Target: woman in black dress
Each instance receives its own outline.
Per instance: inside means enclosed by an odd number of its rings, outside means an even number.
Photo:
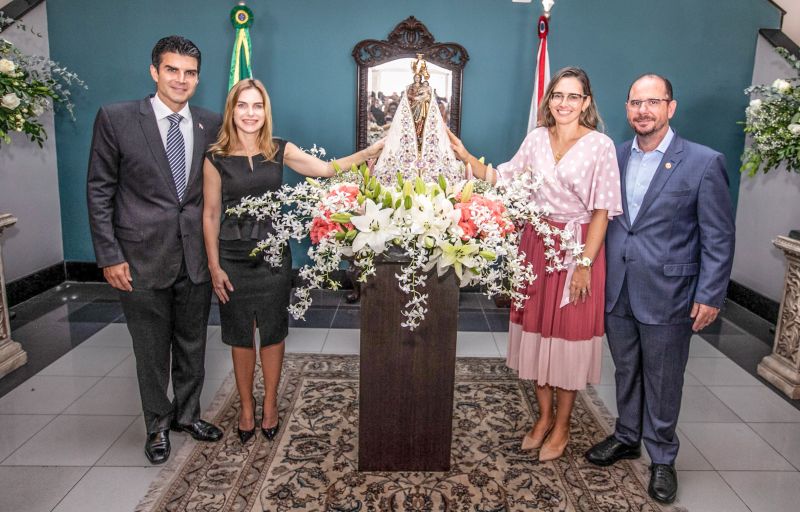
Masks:
[[[252,394],[256,360],[255,329],[260,333],[259,347],[265,388],[261,429],[267,439],[273,439],[279,428],[277,393],[284,352],[284,341],[288,333],[288,308],[291,284],[291,256],[287,246],[280,268],[272,267],[261,257],[251,257],[250,252],[271,230],[270,222],[226,215],[222,213],[246,196],[258,196],[281,187],[284,164],[305,177],[330,177],[335,173],[332,163],[320,160],[304,152],[292,143],[273,137],[270,101],[266,90],[259,80],[247,79],[239,82],[230,90],[218,139],[208,152],[204,164],[204,207],[203,230],[213,288],[220,302],[222,341],[231,346],[235,378],[241,402],[238,432],[243,444],[255,433],[255,399]],[[371,147],[336,161],[343,169],[379,155],[383,142],[378,142]]]

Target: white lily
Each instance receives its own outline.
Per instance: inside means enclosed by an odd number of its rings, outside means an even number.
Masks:
[[[390,208],[382,209],[370,199],[367,199],[365,203],[365,211],[364,215],[356,216],[351,217],[350,221],[359,232],[353,241],[352,248],[355,253],[359,252],[365,247],[371,248],[375,253],[379,254],[385,251],[387,242],[399,234],[399,230],[391,223],[391,216],[394,210]]]
[[[472,277],[469,273],[469,269],[477,266],[478,262],[476,256],[479,250],[479,246],[471,243],[463,244],[459,239],[454,245],[446,242],[440,245],[442,252],[441,256],[437,262],[437,274],[440,276],[447,272],[448,267],[452,266],[457,276],[462,283],[469,281]]]

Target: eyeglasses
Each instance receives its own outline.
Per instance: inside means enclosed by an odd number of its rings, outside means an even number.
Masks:
[[[563,102],[565,99],[568,104],[574,105],[580,102],[580,101],[585,98],[589,96],[575,93],[566,94],[559,92],[555,92],[551,94],[550,101],[552,103],[558,104]]]
[[[655,108],[659,106],[661,102],[669,102],[673,99],[649,98],[651,99],[635,100],[630,100],[626,101],[626,106],[631,109],[639,109],[643,104],[649,108]]]

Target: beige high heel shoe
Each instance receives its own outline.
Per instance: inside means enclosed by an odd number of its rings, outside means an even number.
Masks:
[[[569,434],[567,434],[566,440],[562,446],[558,447],[553,446],[553,444],[546,441],[550,441],[549,437],[542,445],[539,454],[539,461],[544,462],[551,461],[559,458],[563,456],[565,450],[569,443],[570,439]]]
[[[551,423],[545,431],[541,437],[536,437],[530,436],[531,432],[526,433],[526,434],[523,438],[520,448],[521,450],[526,451],[535,449],[540,448],[551,431],[553,429],[554,423]]]

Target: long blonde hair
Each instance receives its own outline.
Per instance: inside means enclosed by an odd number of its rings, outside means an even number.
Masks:
[[[567,67],[558,71],[551,79],[542,98],[539,108],[538,115],[538,126],[551,127],[555,125],[555,119],[550,110],[550,102],[555,87],[561,79],[570,77],[575,78],[581,83],[583,90],[583,94],[590,98],[590,103],[587,109],[581,112],[579,119],[579,123],[584,126],[593,130],[603,130],[603,123],[598,111],[588,76],[585,71],[577,67]]]
[[[232,154],[240,145],[238,134],[233,119],[234,111],[240,95],[245,90],[254,88],[260,92],[264,105],[265,121],[258,136],[258,146],[267,161],[273,159],[279,149],[272,136],[272,126],[271,105],[268,93],[262,82],[255,79],[244,79],[236,83],[229,92],[226,101],[222,124],[216,142],[210,146],[210,150],[214,155],[227,156]]]

